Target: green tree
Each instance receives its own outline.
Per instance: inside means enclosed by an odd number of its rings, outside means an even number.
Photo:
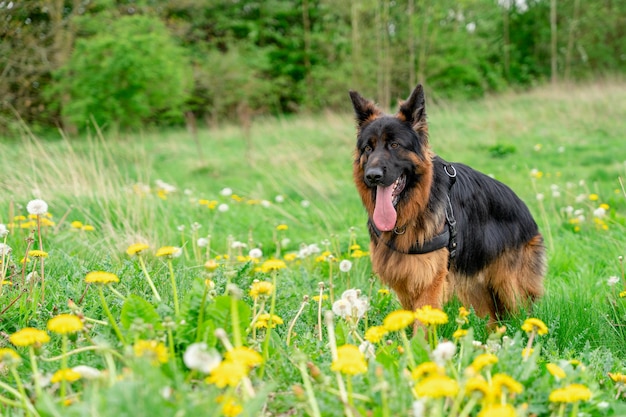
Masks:
[[[192,84],[192,75],[184,49],[176,44],[163,23],[157,17],[143,16],[124,16],[110,24],[101,21],[102,30],[91,37],[78,40],[67,64],[54,73],[56,82],[50,90],[61,100],[62,114],[80,128],[89,123],[92,117],[98,125],[116,125],[122,128],[134,127],[161,119],[181,121],[183,117],[183,106],[189,95]]]

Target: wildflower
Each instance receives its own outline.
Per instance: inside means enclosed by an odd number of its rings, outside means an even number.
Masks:
[[[540,319],[534,318],[527,318],[524,322],[521,329],[528,333],[536,331],[538,335],[544,335],[548,333],[548,329],[546,325]]]
[[[343,260],[339,263],[339,267],[340,271],[345,272],[347,272],[346,273],[350,271],[352,267],[352,262],[348,260]]]
[[[608,286],[615,286],[618,282],[619,284],[620,279],[619,277],[615,276],[611,276],[607,281]]]
[[[261,271],[265,273],[278,270],[281,269],[286,268],[286,265],[284,261],[275,259],[271,259],[266,261],[261,265]]]
[[[549,396],[549,401],[553,402],[566,403],[572,403],[580,401],[588,401],[591,397],[591,391],[585,386],[581,384],[571,384],[563,388],[556,389],[551,392]]]
[[[126,253],[130,256],[136,255],[147,249],[149,249],[149,245],[142,243],[136,243],[132,244],[127,248]]]
[[[107,284],[116,283],[120,281],[118,276],[112,273],[103,271],[94,271],[88,273],[85,278],[85,282],[90,283],[106,285]]]
[[[199,343],[194,343],[188,346],[183,355],[183,360],[185,364],[189,369],[196,370],[206,374],[210,373],[214,368],[218,366],[221,361],[221,358],[218,352],[214,349],[208,350],[207,344],[203,342]]]
[[[182,249],[178,247],[170,246],[166,246],[159,248],[156,253],[155,256],[160,257],[167,257],[172,258],[179,257],[182,253]]]
[[[79,380],[81,378],[81,374],[77,372],[70,368],[66,368],[57,371],[54,373],[50,381],[50,382],[55,383],[63,381],[72,382]]]
[[[220,212],[227,212],[229,210],[229,206],[227,204],[223,203],[222,204],[218,204],[220,205],[216,209]]]
[[[259,315],[259,316],[255,324],[256,329],[257,328],[268,328],[270,319],[270,314],[266,313]],[[272,324],[271,327],[274,328],[279,324],[284,324],[284,322],[281,317],[280,317],[276,315],[271,315],[272,321],[271,319]]]
[[[562,368],[557,365],[552,363],[547,363],[546,368],[551,375],[558,379],[562,379],[566,377],[566,373],[565,372]]]
[[[94,226],[90,225],[84,225],[81,230],[86,231],[93,231],[95,230]]]
[[[373,343],[377,343],[381,342],[388,332],[387,331],[383,326],[373,326],[369,328],[368,329],[365,334],[365,339],[370,342]]]
[[[242,364],[247,368],[252,368],[255,366],[260,365],[263,361],[262,356],[256,351],[248,347],[241,346],[228,351],[225,355],[226,360]]]
[[[167,349],[163,343],[155,340],[139,340],[133,345],[133,349],[135,357],[144,357],[150,360],[153,365],[163,364],[168,362],[168,354]]]
[[[415,322],[415,316],[413,312],[406,310],[398,310],[390,313],[383,321],[383,327],[388,331],[395,331],[402,330]]]
[[[44,257],[42,258],[48,257],[48,253],[44,251],[40,250],[31,250],[28,252],[28,256],[30,256],[40,258]]]
[[[465,385],[465,389],[467,393],[477,392],[481,393],[485,398],[492,396],[492,391],[487,381],[481,376],[479,375],[468,379]]]
[[[429,376],[433,374],[439,374],[444,375],[444,369],[440,366],[434,362],[425,362],[412,369],[411,376],[414,380],[418,380],[424,377]]]
[[[217,402],[222,404],[221,410],[223,415],[226,417],[235,417],[243,412],[243,407],[235,401],[234,397],[230,397],[222,398],[218,397]]]
[[[359,249],[354,251],[353,251],[350,256],[353,258],[358,258],[363,257],[368,255],[368,253],[363,251]]]
[[[383,288],[377,291],[378,294],[385,296],[385,295],[389,295],[390,293],[391,292],[387,289]]]
[[[448,322],[448,317],[446,313],[439,309],[433,308],[429,305],[427,305],[422,308],[417,309],[415,313],[415,318],[421,322],[425,325],[435,325],[444,324]]]
[[[343,292],[341,298],[339,299],[333,304],[332,309],[335,314],[345,319],[349,317],[358,319],[362,317],[369,308],[367,297],[359,297],[360,293],[360,290],[350,289]]]
[[[288,225],[284,224],[280,224],[276,226],[276,230],[279,231],[283,231],[288,230]]]
[[[437,398],[444,397],[451,397],[456,395],[459,389],[458,383],[453,379],[447,376],[438,374],[431,374],[416,385],[415,390],[416,395],[423,397]]]
[[[468,332],[468,330],[464,329],[457,329],[452,335],[454,339],[459,339],[466,336]]]
[[[294,261],[297,257],[297,254],[295,253],[289,253],[284,255],[284,260],[288,262]]]
[[[503,387],[510,393],[521,393],[523,390],[523,386],[518,382],[508,375],[499,373],[492,377],[492,382],[491,380],[492,385],[496,391],[501,392]]]
[[[26,208],[29,214],[40,215],[45,215],[48,210],[48,204],[44,201],[40,199],[36,199],[32,200],[28,203],[27,204]]]
[[[233,194],[233,190],[227,186],[220,191],[220,195],[225,196],[227,197],[232,195]]]
[[[236,387],[243,378],[247,376],[247,368],[241,363],[228,360],[224,360],[211,370],[209,376],[204,380],[208,383],[214,384],[219,388],[223,388],[227,386]]]
[[[94,368],[90,366],[83,365],[79,365],[72,368],[72,371],[77,372],[80,376],[82,378],[90,380],[99,378],[102,376],[102,372],[96,368]]]
[[[433,360],[438,364],[443,366],[447,362],[452,359],[456,351],[456,345],[451,342],[447,341],[439,343],[435,349],[432,353]]]
[[[522,351],[522,357],[524,358],[528,358],[534,351],[534,349],[533,348],[525,347]]]
[[[212,259],[205,262],[204,266],[207,270],[212,271],[213,271],[218,268],[219,264],[214,260]]]
[[[0,223],[0,238],[3,238],[8,235],[9,231],[5,224]]]
[[[332,362],[331,366],[331,370],[340,372],[349,375],[356,375],[364,373],[367,371],[367,364],[364,355],[357,346],[347,344],[339,347],[337,350],[337,359]]]
[[[72,221],[70,224],[71,228],[76,229],[81,229],[83,227],[83,223],[80,221]]]
[[[485,353],[477,356],[474,360],[470,366],[475,372],[478,372],[486,366],[494,364],[498,362],[498,357],[493,354],[489,353]]]
[[[273,293],[274,287],[272,283],[267,281],[255,281],[252,285],[249,293],[252,298],[256,299],[261,296],[268,297]]]
[[[257,248],[254,248],[249,251],[249,257],[255,259],[260,259],[263,255],[263,253],[261,249]]]
[[[44,343],[49,342],[50,338],[48,334],[45,331],[29,327],[20,330],[16,332],[9,337],[9,341],[15,346],[24,347],[34,345],[38,346]]]
[[[597,201],[599,198],[598,194],[592,193],[593,194],[589,194],[588,199],[589,197],[589,200],[593,201]]]
[[[84,326],[82,320],[78,316],[70,314],[61,314],[54,317],[49,320],[47,326],[48,330],[58,334],[68,334],[77,332],[83,329]]]
[[[7,364],[8,366],[17,365],[21,360],[21,356],[11,348],[0,348],[0,364]]]
[[[3,243],[0,243],[0,257],[7,256],[12,252],[12,248],[8,245]]]
[[[625,375],[621,373],[608,373],[608,375],[612,381],[618,383],[622,383],[626,384],[626,375]]]
[[[319,295],[316,295],[312,297],[314,301],[319,302],[321,300],[327,300],[329,298],[328,295],[324,294],[320,297]]]
[[[626,297],[626,290],[624,291],[623,291],[619,293],[619,297],[622,298]]]
[[[301,204],[301,207],[306,208],[308,208],[310,206],[310,202],[307,200],[302,200],[300,204]]]
[[[483,408],[477,417],[516,417],[516,412],[513,406],[509,404],[490,404]]]

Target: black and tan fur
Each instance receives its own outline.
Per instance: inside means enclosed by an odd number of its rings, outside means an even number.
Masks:
[[[423,88],[419,84],[407,100],[400,104],[398,114],[386,115],[373,103],[354,91],[350,93],[357,120],[357,142],[353,167],[354,181],[370,219],[371,253],[373,268],[383,282],[394,290],[404,308],[411,310],[427,305],[439,308],[455,293],[465,306],[472,306],[480,316],[489,316],[494,322],[501,313],[513,312],[542,295],[545,269],[545,253],[542,236],[527,207],[509,187],[465,165],[444,161],[430,149]],[[391,186],[399,178],[404,187],[396,197],[395,208],[397,215],[394,230],[377,230],[372,220],[375,208],[377,188]],[[445,247],[425,254],[407,254],[413,245],[427,242],[442,231],[446,224],[446,209],[449,197],[457,225],[457,252],[455,258],[449,258],[449,249]],[[457,171],[456,182],[452,184],[444,168],[450,165]]]

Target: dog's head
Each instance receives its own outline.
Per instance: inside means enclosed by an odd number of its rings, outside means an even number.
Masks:
[[[414,209],[416,205],[425,206],[428,193],[432,179],[432,155],[429,148],[424,95],[422,86],[418,85],[407,100],[401,103],[398,112],[394,115],[386,115],[371,101],[364,98],[357,92],[351,90],[350,95],[356,115],[357,125],[357,141],[354,165],[354,178],[364,203],[376,227],[382,231],[389,231],[394,229],[399,221],[398,214],[409,201]],[[422,201],[415,203],[416,198]],[[421,195],[415,196],[416,191]]]

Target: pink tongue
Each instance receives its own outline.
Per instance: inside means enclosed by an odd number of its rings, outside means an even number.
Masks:
[[[395,226],[397,218],[397,214],[392,202],[392,196],[393,186],[386,187],[378,186],[376,196],[376,202],[373,216],[373,220],[377,228],[382,231],[391,231]]]

